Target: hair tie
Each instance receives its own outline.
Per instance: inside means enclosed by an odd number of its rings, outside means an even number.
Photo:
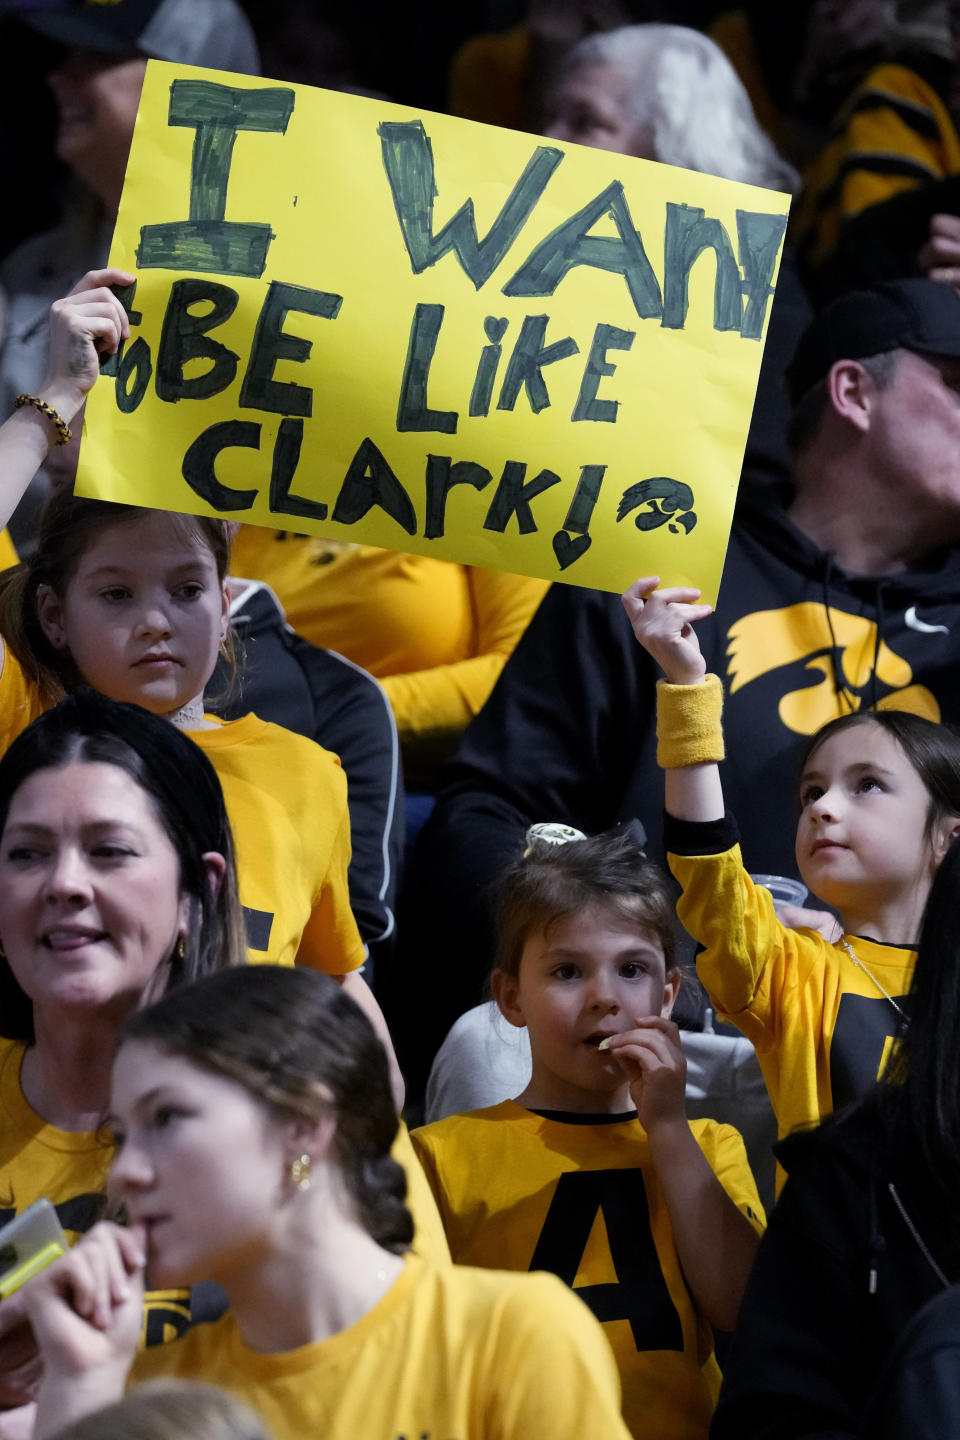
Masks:
[[[523,854],[524,860],[530,855],[535,843],[539,842],[554,846],[560,846],[571,842],[587,840],[587,836],[580,830],[561,822],[539,822],[529,827],[526,833],[526,847]]]

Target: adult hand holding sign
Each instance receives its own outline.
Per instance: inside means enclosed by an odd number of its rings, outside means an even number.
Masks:
[[[133,283],[133,277],[122,270],[109,268],[87,273],[67,296],[53,304],[50,314],[50,344],[47,373],[36,394],[20,396],[15,414],[0,427],[0,528],[5,526],[33,477],[53,445],[71,443],[71,426],[98,375],[101,356],[113,354],[130,332],[127,316],[110,286]]]

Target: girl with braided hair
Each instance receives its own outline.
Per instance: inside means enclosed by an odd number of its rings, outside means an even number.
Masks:
[[[392,1440],[401,1435],[457,1436],[461,1440],[558,1440],[589,1435],[597,1440],[626,1440],[613,1357],[587,1308],[555,1278],[432,1265],[407,1251],[412,1235],[403,1171],[389,1153],[397,1128],[385,1053],[366,1017],[332,979],[302,968],[255,966],[211,976],[137,1013],[127,1023],[114,1065],[109,1123],[116,1152],[109,1183],[132,1223],[128,1230],[106,1223],[0,1306],[0,1326],[25,1318],[32,1325],[45,1366],[38,1407],[36,1440],[120,1397],[131,1366],[133,1380],[170,1375],[219,1384],[253,1406],[278,1440],[314,1435]],[[203,1276],[219,1282],[230,1300],[230,1313],[165,1347],[159,1363],[135,1353],[145,1264],[154,1284],[175,1285]]]

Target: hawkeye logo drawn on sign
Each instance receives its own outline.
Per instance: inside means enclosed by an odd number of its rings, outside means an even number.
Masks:
[[[656,568],[666,582],[695,579],[710,598],[718,585],[786,221],[788,196],[699,174],[347,95],[149,62],[110,262],[138,275],[127,298],[133,335],[89,403],[78,490],[85,495],[232,518],[613,590]]]

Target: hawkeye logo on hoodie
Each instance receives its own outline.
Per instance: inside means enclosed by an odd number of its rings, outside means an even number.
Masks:
[[[803,602],[780,609],[754,612],[741,618],[728,629],[728,670],[730,695],[757,679],[776,670],[801,663],[809,678],[807,683],[789,691],[779,700],[778,711],[783,725],[795,733],[810,735],[835,716],[870,706],[906,710],[937,722],[942,718],[937,700],[926,687],[913,683],[911,666],[878,637],[875,621],[814,602]]]

